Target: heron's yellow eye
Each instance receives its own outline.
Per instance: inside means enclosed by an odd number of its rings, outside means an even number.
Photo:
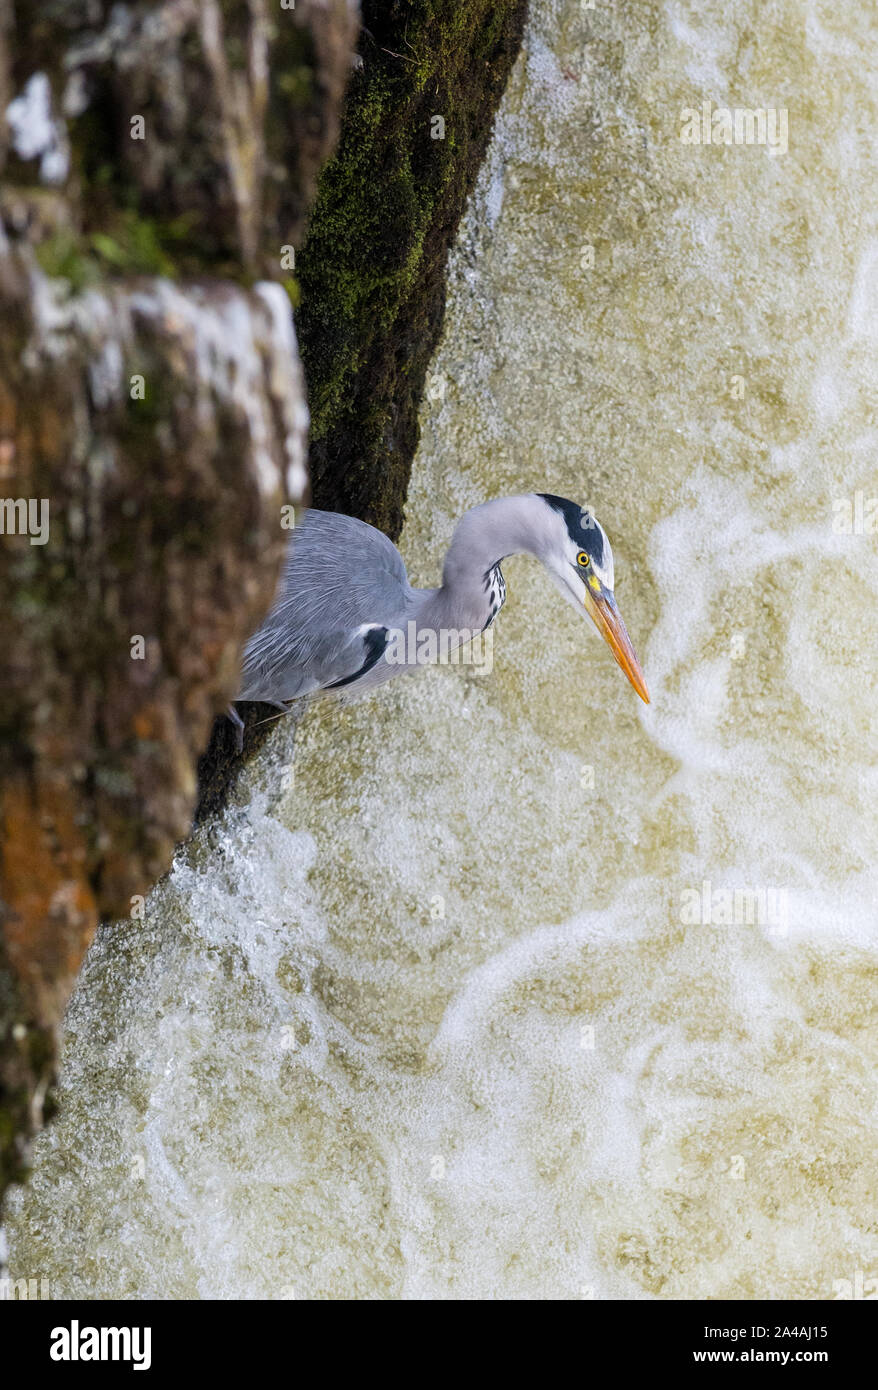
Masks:
[[[586,552],[580,551],[577,556],[577,564],[585,568],[590,562],[590,557]]]

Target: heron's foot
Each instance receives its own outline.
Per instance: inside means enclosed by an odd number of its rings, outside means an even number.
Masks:
[[[243,752],[243,744],[245,725],[234,704],[229,704],[227,712],[227,716],[235,729],[236,750],[239,755]]]

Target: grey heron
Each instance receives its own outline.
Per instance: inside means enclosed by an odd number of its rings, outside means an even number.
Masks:
[[[399,550],[383,533],[363,521],[340,514],[308,509],[301,525],[292,531],[276,601],[265,621],[245,646],[241,684],[236,700],[266,702],[286,711],[291,702],[323,692],[348,694],[374,687],[419,663],[420,642],[398,644],[399,634],[446,634],[452,648],[489,628],[507,596],[500,563],[511,554],[528,553],[540,560],[565,598],[591,619],[640,698],[650,703],[644,676],[614,598],[614,565],[609,538],[590,510],[552,494],[532,493],[485,502],[466,512],[457,523],[444,563],[441,586],[430,589],[412,588]],[[233,704],[229,710],[241,748],[244,725]]]

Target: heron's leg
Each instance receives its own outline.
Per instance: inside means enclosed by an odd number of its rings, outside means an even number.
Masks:
[[[243,752],[243,741],[245,725],[234,704],[229,704],[227,712],[227,716],[235,728],[236,744],[236,750],[239,754]]]

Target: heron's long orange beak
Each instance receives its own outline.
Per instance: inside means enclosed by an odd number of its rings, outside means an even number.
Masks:
[[[613,595],[605,589],[596,594],[586,585],[584,602],[587,612],[610,648],[617,662],[642,700],[649,705],[650,701],[643,673],[624,623],[616,605]]]

